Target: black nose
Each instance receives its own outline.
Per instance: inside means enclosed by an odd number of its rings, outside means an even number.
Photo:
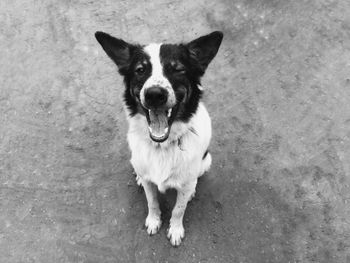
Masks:
[[[167,90],[163,88],[158,86],[153,86],[155,87],[148,88],[145,92],[145,101],[147,105],[147,106],[154,107],[158,107],[163,105],[167,102],[168,92]]]

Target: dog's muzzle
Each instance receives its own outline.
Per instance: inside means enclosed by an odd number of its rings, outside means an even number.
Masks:
[[[148,126],[151,139],[156,142],[163,142],[168,138],[170,131],[172,120],[172,109],[175,105],[175,99],[170,96],[168,89],[164,88],[160,86],[151,86],[153,87],[145,88],[143,96],[144,100],[142,102],[144,109],[146,113],[146,117],[148,122]]]

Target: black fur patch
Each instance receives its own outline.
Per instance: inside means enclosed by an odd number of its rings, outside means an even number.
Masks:
[[[203,92],[197,87],[200,83],[200,78],[204,73],[209,63],[213,59],[217,52],[223,37],[221,32],[216,31],[208,35],[196,39],[186,44],[163,44],[160,49],[160,58],[163,69],[164,76],[169,80],[175,93],[177,103],[175,107],[176,115],[171,119],[180,121],[187,122],[196,111]],[[145,82],[152,75],[152,67],[149,56],[144,50],[142,45],[138,45],[130,44],[121,39],[116,38],[103,32],[95,32],[96,38],[107,54],[117,65],[120,73],[124,78],[125,88],[124,95],[124,99],[131,116],[133,116],[138,113],[145,115],[144,110],[140,102],[140,92]]]
[[[151,75],[152,71],[152,67],[149,56],[145,53],[142,47],[138,46],[134,50],[132,54],[129,68],[125,71],[124,78],[124,82],[126,88],[124,92],[124,100],[129,111],[131,116],[133,116],[138,113],[144,114],[140,104],[140,92],[143,86],[146,81]],[[137,74],[136,70],[140,64],[144,67],[145,71],[143,74]]]
[[[160,58],[163,68],[163,74],[170,82],[175,93],[177,104],[177,112],[174,121],[180,121],[187,122],[196,111],[203,92],[197,87],[200,83],[200,71],[191,57],[188,49],[185,45],[179,44],[180,45],[165,44],[160,47]],[[133,46],[128,69],[120,73],[124,76],[124,81],[126,88],[124,92],[124,100],[130,112],[130,115],[133,116],[138,113],[144,114],[143,110],[140,105],[139,98],[140,91],[143,85],[151,75],[152,71],[152,67],[149,56],[146,54],[141,46]],[[140,63],[144,63],[146,72],[140,76],[137,74],[135,70]]]
[[[200,76],[197,71],[191,58],[188,48],[184,45],[165,44],[160,47],[160,58],[163,68],[163,72],[171,84],[174,90],[178,105],[178,110],[175,119],[176,120],[187,122],[197,109],[199,101],[202,95],[202,91],[197,87],[200,83]]]
[[[206,151],[203,156],[202,159],[203,161],[205,159],[209,152],[209,150],[206,150]]]

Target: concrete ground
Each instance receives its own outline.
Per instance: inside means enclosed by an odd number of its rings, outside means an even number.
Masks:
[[[270,0],[138,1],[112,0],[90,1],[2,0],[0,6],[0,262],[213,262],[262,263],[350,262],[350,0]],[[204,100],[213,120],[214,135],[211,146],[213,168],[200,181],[195,199],[189,204],[185,217],[186,238],[180,248],[173,248],[165,237],[174,196],[173,192],[161,197],[165,221],[159,234],[149,238],[143,226],[147,210],[145,198],[135,183],[126,142],[126,122],[121,99],[122,80],[94,38],[95,30],[102,30],[130,41],[145,43],[156,41],[187,41],[215,30],[222,30],[225,35],[221,49],[209,68],[202,82],[206,92]]]

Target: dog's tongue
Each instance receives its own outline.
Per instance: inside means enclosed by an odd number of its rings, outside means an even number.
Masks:
[[[167,136],[169,131],[168,122],[168,118],[166,112],[163,110],[149,110],[149,115],[150,121],[149,128],[151,135],[154,139],[163,139]]]

